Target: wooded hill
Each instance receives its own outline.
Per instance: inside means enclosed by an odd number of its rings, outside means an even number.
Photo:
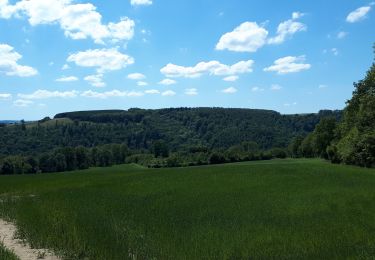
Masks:
[[[171,152],[180,151],[186,151],[195,147],[203,147],[210,150],[223,149],[246,142],[256,142],[260,149],[268,149],[276,147],[286,147],[295,136],[305,136],[313,130],[322,117],[330,117],[341,118],[342,112],[325,110],[315,114],[283,115],[277,112],[268,110],[217,108],[171,108],[169,109],[148,110],[142,109],[91,111],[72,112],[57,114],[54,119],[46,118],[37,122],[20,124],[0,127],[0,155],[36,155],[62,147],[75,147],[79,146],[90,147],[107,144],[126,144],[130,150],[151,150],[155,142],[163,141]]]

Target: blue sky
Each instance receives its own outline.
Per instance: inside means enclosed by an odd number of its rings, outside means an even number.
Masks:
[[[322,109],[342,109],[353,90],[353,82],[362,79],[373,60],[373,51],[375,20],[374,3],[370,1],[302,1],[298,0],[282,1],[206,0],[202,1],[184,0],[111,0],[106,1],[42,0],[0,0],[0,119],[37,119],[66,111],[98,109],[127,109],[132,107],[149,108],[210,106],[271,109],[284,113],[301,113],[316,112]]]

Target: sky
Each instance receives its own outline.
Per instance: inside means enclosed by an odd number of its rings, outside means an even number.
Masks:
[[[83,110],[145,108],[190,107],[220,107],[270,109],[285,114],[317,112],[321,109],[343,109],[353,90],[353,82],[362,79],[373,61],[373,44],[375,40],[375,2],[358,0],[275,1],[263,0],[97,0],[0,0],[0,120],[35,120],[61,112]]]

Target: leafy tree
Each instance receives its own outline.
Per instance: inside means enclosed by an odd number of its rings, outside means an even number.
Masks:
[[[160,140],[159,140],[155,142],[154,141],[153,149],[155,158],[161,157],[165,158],[169,156],[169,151],[168,147],[166,143]]]
[[[298,158],[302,156],[302,153],[301,146],[304,139],[303,136],[298,136],[294,138],[293,138],[291,143],[288,148],[290,152],[292,157]]]
[[[353,93],[353,97],[347,102],[347,106],[344,111],[344,115],[342,123],[339,126],[339,137],[336,141],[337,153],[337,157],[342,161],[346,163],[369,167],[375,166],[375,151],[374,147],[375,125],[375,64],[374,62],[366,75],[364,79],[354,84],[355,89]]]
[[[336,119],[331,117],[332,118],[323,118],[316,127],[312,135],[314,136],[314,144],[313,142],[314,153],[324,158],[328,159],[328,156],[326,151],[328,146],[330,145],[333,140],[335,136],[336,126]]]

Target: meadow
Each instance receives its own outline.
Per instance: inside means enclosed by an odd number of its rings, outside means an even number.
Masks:
[[[317,159],[286,159],[276,160],[182,168],[149,169],[136,165],[120,165],[107,168],[91,168],[87,170],[65,173],[30,175],[0,176],[0,217],[14,222],[19,227],[19,236],[25,238],[35,247],[50,248],[67,259],[250,259],[355,259],[374,259],[375,252],[375,170],[343,165],[336,165]]]

